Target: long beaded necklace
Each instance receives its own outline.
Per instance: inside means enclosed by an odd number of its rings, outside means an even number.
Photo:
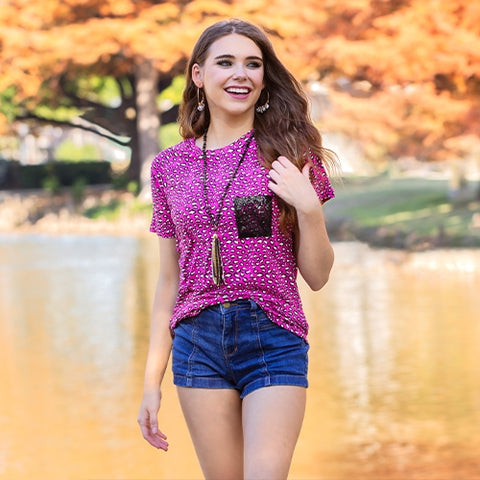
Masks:
[[[211,250],[211,256],[212,278],[216,286],[218,286],[225,283],[223,268],[220,252],[220,243],[218,235],[218,227],[221,215],[223,204],[229,189],[233,180],[237,174],[241,165],[244,160],[251,142],[253,138],[253,134],[248,138],[241,156],[232,174],[229,179],[220,199],[218,210],[215,215],[208,204],[207,191],[207,185],[208,181],[207,174],[207,161],[206,157],[207,131],[204,132],[203,139],[202,151],[203,167],[203,190],[205,207],[208,215],[213,226],[214,232],[212,239]]]

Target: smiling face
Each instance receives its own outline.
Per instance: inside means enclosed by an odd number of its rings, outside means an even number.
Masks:
[[[224,114],[233,116],[244,115],[251,116],[253,123],[254,109],[257,101],[264,86],[264,68],[262,52],[255,42],[245,36],[237,34],[230,34],[220,38],[211,44],[204,65],[194,64],[192,68],[192,78],[196,86],[204,90],[211,116]]]

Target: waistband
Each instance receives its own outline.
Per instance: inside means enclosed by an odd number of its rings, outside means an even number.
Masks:
[[[256,302],[250,299],[241,299],[233,301],[227,301],[213,306],[213,308],[217,307],[220,311],[224,312],[229,311],[243,309],[248,309],[254,311],[259,308]]]

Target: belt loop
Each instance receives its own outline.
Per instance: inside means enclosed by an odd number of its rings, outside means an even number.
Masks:
[[[258,306],[256,302],[254,300],[250,299],[249,300],[250,304],[250,308],[251,312],[255,312],[258,308]]]

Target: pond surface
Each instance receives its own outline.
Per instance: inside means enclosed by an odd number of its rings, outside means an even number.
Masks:
[[[300,480],[480,480],[480,251],[441,251],[414,253],[370,249],[358,243],[335,244],[336,262],[329,284],[320,292],[312,293],[301,283],[305,309],[311,325],[310,384],[305,422],[289,478]],[[200,479],[201,475],[168,371],[164,384],[164,400],[159,423],[170,439],[169,453],[158,452],[143,441],[136,423],[147,347],[149,315],[158,266],[156,241],[153,237],[93,236],[3,235],[0,240],[0,478],[47,480],[107,480]]]

